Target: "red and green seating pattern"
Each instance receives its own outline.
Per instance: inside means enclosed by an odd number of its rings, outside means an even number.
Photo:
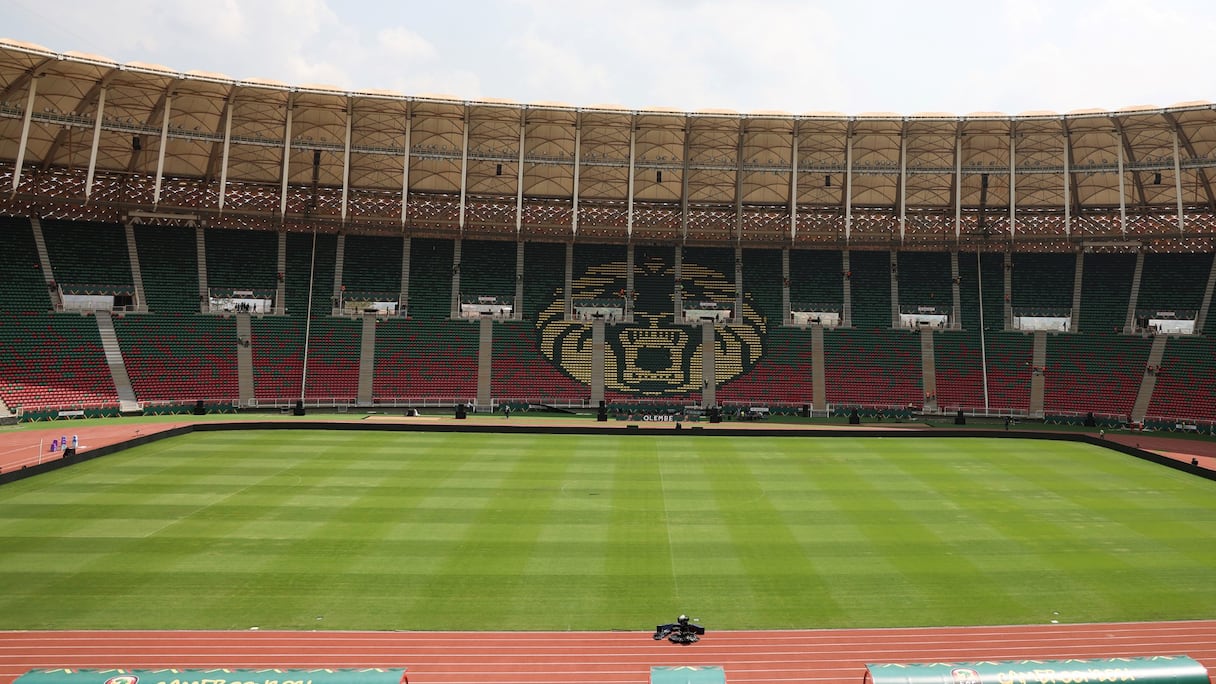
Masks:
[[[1216,421],[1216,362],[1216,340],[1205,337],[1171,337],[1167,343],[1146,417],[1160,418]]]
[[[589,397],[589,386],[574,379],[543,357],[537,345],[537,334],[533,325],[526,322],[504,322],[495,324],[493,328],[493,363],[491,381],[492,395],[497,399],[508,398],[537,401],[544,403],[578,403]]]
[[[316,317],[310,322],[307,373],[305,384],[305,397],[311,399],[332,399],[354,401],[358,395],[358,379],[361,358],[362,321],[357,319]]]
[[[1127,416],[1131,412],[1143,377],[1152,340],[1137,337],[1096,334],[1054,334],[1047,337],[1047,363],[1044,386],[1044,411],[1054,413],[1070,412],[1085,413],[1089,412]]]
[[[934,360],[937,404],[942,410],[953,411],[960,407],[971,408],[984,406],[984,393],[981,354],[978,335],[961,332],[943,332],[934,335]]]
[[[826,395],[829,404],[858,404],[888,406],[920,405],[923,401],[920,335],[903,330],[882,330],[866,331],[839,329],[825,332],[824,346]]]
[[[988,372],[989,406],[995,409],[1012,409],[1026,412],[1029,408],[1033,370],[1033,337],[1028,334],[1013,332],[989,332],[986,337],[986,355]]]
[[[166,315],[130,315],[114,319],[114,326],[121,347],[125,365],[137,399],[141,401],[176,401],[201,399],[234,402],[239,398],[237,374],[237,347],[239,342],[234,319],[213,316],[170,314]]]
[[[251,319],[251,345],[254,380],[254,396],[260,401],[272,401],[279,402],[299,399],[301,391],[303,360],[304,323],[302,319],[276,317],[256,318]]]
[[[390,319],[378,324],[376,363],[374,374],[374,395],[382,400],[425,398],[472,399],[476,397],[479,340],[477,323],[457,320],[434,321]]]
[[[91,317],[40,312],[18,312],[2,311],[0,315],[0,395],[11,410],[56,407],[80,408],[118,405],[117,392],[105,358],[95,320]]]
[[[813,402],[813,365],[812,332],[798,328],[779,327],[770,330],[767,339],[766,353],[749,372],[720,386],[717,390],[717,398],[724,402],[766,401],[799,404]]]

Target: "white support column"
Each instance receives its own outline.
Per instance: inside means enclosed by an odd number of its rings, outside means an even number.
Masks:
[[[686,241],[688,230],[689,208],[689,182],[691,117],[685,116],[684,131],[684,138],[682,148],[683,165],[682,169],[680,206],[681,210],[681,242]]]
[[[1115,129],[1114,134],[1116,138],[1118,170],[1118,180],[1121,234],[1126,235],[1127,222],[1126,209],[1126,198],[1124,170],[1124,152],[1122,135],[1119,129]]]
[[[627,187],[627,237],[631,240],[633,229],[634,199],[635,169],[636,141],[636,117],[631,118],[631,126],[629,144],[629,161]]]
[[[1015,132],[1011,123],[1010,131],[1009,148],[1009,217],[1010,242],[1013,242],[1016,231],[1016,153]]]
[[[522,233],[522,224],[524,181],[524,171],[526,120],[526,114],[527,110],[525,106],[520,113],[520,127],[518,143],[519,148],[518,152],[517,167],[516,215],[515,220],[517,237]]]
[[[231,98],[227,104],[225,116],[224,135],[222,147],[220,179],[220,184],[218,198],[218,209],[222,213],[225,201],[227,179],[229,168],[229,164],[233,111],[235,107],[235,103]]]
[[[906,228],[906,214],[907,162],[907,139],[906,132],[901,129],[899,192],[899,231],[901,245],[904,241]]]
[[[462,138],[462,150],[460,180],[459,211],[458,227],[462,234],[465,226],[467,189],[468,150],[469,146],[470,115],[468,106],[466,105]]]
[[[1179,133],[1176,126],[1173,130],[1173,153],[1177,219],[1177,225],[1180,233],[1184,231],[1184,211],[1181,174]]]
[[[797,230],[798,173],[799,161],[798,155],[799,149],[799,120],[795,119],[793,123],[791,150],[791,171],[789,205],[790,221],[790,238],[791,244],[795,241]]]
[[[845,233],[846,243],[849,241],[851,233],[852,207],[851,208],[852,194],[852,168],[853,146],[853,134],[851,125],[850,125],[846,140],[846,163],[845,186],[844,192],[845,196]]]
[[[173,96],[173,92],[167,92],[165,96],[159,145],[158,156],[154,185],[153,207],[155,208],[159,203],[163,177],[164,163],[166,155],[167,139],[168,128],[171,115],[171,108]]]
[[[21,133],[17,151],[17,155],[11,189],[15,194],[20,183],[24,159],[30,131],[32,115],[36,93],[36,86],[39,79],[35,76],[29,80],[26,103],[24,113]]]
[[[1064,172],[1064,190],[1063,195],[1064,201],[1065,233],[1066,239],[1070,237],[1071,229],[1071,141],[1069,132],[1066,126],[1064,128],[1064,140],[1065,148],[1063,152]]]
[[[285,222],[285,217],[287,205],[287,194],[289,175],[290,151],[294,105],[294,96],[288,96],[284,135],[284,142],[281,175],[280,220]]]
[[[408,220],[408,202],[409,188],[410,162],[412,127],[412,110],[406,116],[404,136],[404,149],[401,204],[400,223],[404,230]]]
[[[346,112],[346,120],[344,144],[342,190],[340,215],[343,225],[348,215],[351,156],[351,148],[353,121],[353,100],[348,97]]]
[[[745,154],[744,156],[746,128],[746,119],[741,118],[739,124],[736,154],[735,208],[735,225],[734,236],[737,244],[742,241],[743,227],[743,186]]]
[[[960,126],[956,131],[955,160],[955,190],[954,194],[955,226],[956,241],[960,240],[961,236],[961,209],[962,181],[962,135]]]
[[[84,195],[87,201],[90,196],[95,176],[96,165],[99,148],[99,144],[104,112],[107,88],[103,86],[99,92],[90,152],[89,165],[87,173]]]
[[[578,230],[579,206],[579,199],[581,148],[581,112],[576,113],[575,130],[574,155],[573,182],[572,225],[572,235],[577,236]]]

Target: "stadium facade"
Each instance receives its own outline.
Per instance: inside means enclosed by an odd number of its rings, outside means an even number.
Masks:
[[[0,40],[0,205],[6,244],[4,314],[16,339],[7,342],[0,398],[29,412],[66,406],[179,405],[194,400],[245,407],[291,402],[372,405],[517,401],[589,405],[637,402],[782,407],[808,412],[856,405],[878,411],[952,411],[1141,422],[1192,429],[1216,419],[1209,318],[1216,233],[1216,104],[1066,113],[881,114],[686,112],[462,100],[280,84],[134,64]],[[68,345],[81,367],[62,371],[27,342],[40,325]],[[97,392],[63,392],[64,379],[97,371]],[[156,355],[147,342],[172,337]]]

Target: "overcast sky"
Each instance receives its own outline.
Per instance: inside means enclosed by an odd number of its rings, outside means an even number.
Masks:
[[[407,95],[446,94],[461,99],[499,98],[521,102],[555,102],[583,106],[606,104],[686,110],[885,112],[911,113],[1104,109],[1216,99],[1216,4],[1210,0],[928,0],[913,2],[850,0],[599,0],[486,0],[478,3],[451,0],[0,0],[0,37],[39,44],[55,51],[90,53],[119,61],[161,64],[174,70],[217,72],[236,79],[261,78],[297,85],[322,84],[353,90],[393,90]]]

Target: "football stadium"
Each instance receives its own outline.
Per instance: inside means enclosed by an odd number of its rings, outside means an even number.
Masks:
[[[872,681],[876,684],[1066,684],[1113,681],[1208,683],[1216,660],[1216,415],[1216,105],[971,115],[683,111],[450,99],[249,80],[68,52],[0,39],[0,684],[696,684]]]

